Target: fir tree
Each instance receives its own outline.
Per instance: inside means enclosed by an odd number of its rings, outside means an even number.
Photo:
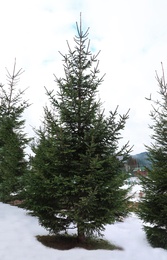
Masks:
[[[55,75],[55,80],[60,89],[55,96],[53,91],[46,90],[51,106],[44,109],[45,115],[43,125],[37,132],[37,141],[33,146],[33,151],[35,155],[32,159],[31,166],[31,174],[27,182],[25,207],[32,211],[32,214],[38,216],[40,224],[46,228],[51,232],[55,233],[72,228],[77,228],[79,241],[84,241],[87,235],[91,235],[95,232],[100,233],[106,224],[111,223],[128,213],[126,196],[127,191],[119,188],[123,185],[125,176],[122,172],[122,162],[127,156],[130,149],[128,143],[119,150],[120,131],[124,129],[126,121],[128,117],[128,113],[122,116],[118,114],[118,109],[110,113],[110,117],[105,117],[104,113],[101,108],[101,103],[97,99],[97,91],[104,78],[98,78],[99,73],[97,55],[92,55],[89,49],[88,30],[84,33],[80,22],[80,27],[77,23],[77,35],[74,39],[75,43],[75,47],[73,51],[68,43],[68,55],[62,55],[64,63],[65,78],[57,78]]]
[[[150,98],[153,104],[151,113],[150,114],[153,123],[150,127],[153,132],[152,137],[153,142],[147,148],[149,155],[149,159],[151,163],[151,167],[148,170],[148,176],[141,179],[143,187],[144,197],[140,204],[139,211],[139,215],[144,222],[145,223],[144,227],[148,240],[152,246],[157,247],[161,247],[167,249],[167,86],[165,82],[164,72],[162,78],[157,77],[158,82],[159,86],[159,90],[160,100],[155,101]]]
[[[16,86],[19,80],[20,75],[23,73],[22,69],[16,71],[16,62],[15,62],[12,74],[7,70],[7,76],[8,86],[0,85],[0,200],[5,202],[12,199],[12,194],[19,194],[22,189],[22,177],[25,173],[27,168],[27,163],[25,159],[25,148],[29,141],[26,135],[23,131],[25,121],[22,117],[24,111],[29,105],[27,101],[22,100],[22,97],[25,91],[18,90],[17,92]]]

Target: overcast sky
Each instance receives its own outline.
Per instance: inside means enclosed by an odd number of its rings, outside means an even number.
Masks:
[[[106,73],[103,84],[99,87],[99,94],[107,115],[109,110],[114,110],[117,105],[119,105],[119,113],[124,114],[130,107],[129,119],[126,124],[126,128],[122,133],[124,143],[129,140],[131,145],[134,145],[133,154],[139,153],[145,151],[145,145],[149,145],[151,141],[150,136],[152,131],[148,128],[148,124],[151,123],[149,115],[151,108],[151,103],[144,98],[152,93],[153,97],[157,97],[158,85],[154,75],[156,70],[161,77],[161,63],[162,61],[167,74],[167,0],[0,0],[0,82],[5,83],[6,67],[11,71],[15,57],[17,60],[17,68],[23,68],[25,71],[21,78],[19,87],[23,89],[29,86],[25,98],[29,99],[32,106],[27,110],[26,115],[27,123],[26,130],[31,136],[33,133],[30,126],[38,127],[42,118],[43,112],[42,108],[46,102],[46,98],[44,86],[51,90],[52,89],[58,90],[54,80],[53,72],[58,77],[63,75],[63,67],[62,58],[58,51],[60,51],[64,54],[68,53],[66,39],[73,47],[73,38],[76,32],[75,22],[79,20],[80,12],[82,12],[83,29],[90,27],[89,33],[89,37],[91,41],[91,50],[96,53],[101,50],[99,57],[100,63],[99,67],[102,75]]]

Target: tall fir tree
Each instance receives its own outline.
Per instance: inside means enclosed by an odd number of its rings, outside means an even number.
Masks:
[[[24,128],[25,120],[22,118],[24,110],[29,106],[28,102],[23,100],[22,97],[25,91],[18,90],[17,92],[16,86],[19,80],[20,75],[23,73],[22,69],[16,71],[16,61],[11,74],[7,69],[7,78],[8,86],[0,84],[0,201],[6,202],[12,199],[13,197],[18,198],[19,194],[22,189],[22,177],[25,173],[27,169],[27,162],[25,158],[25,148],[29,141],[24,132]]]
[[[150,98],[152,102],[152,110],[150,114],[153,123],[150,127],[153,132],[152,137],[153,142],[147,148],[149,155],[149,159],[151,163],[151,167],[148,170],[148,176],[141,179],[141,183],[143,187],[144,196],[139,206],[139,215],[144,222],[144,227],[148,240],[153,247],[161,247],[167,249],[167,85],[165,81],[164,71],[162,78],[156,77],[159,85],[159,90],[158,92],[160,96],[160,100],[153,100]]]
[[[126,121],[128,117],[128,113],[119,117],[117,109],[113,112],[110,112],[110,117],[105,117],[104,112],[101,111],[101,103],[97,99],[97,91],[104,78],[98,78],[99,73],[97,55],[92,55],[89,49],[88,31],[82,32],[81,20],[79,27],[77,23],[77,35],[74,39],[75,43],[75,47],[73,51],[68,43],[68,55],[62,55],[64,63],[65,78],[57,78],[55,75],[55,80],[60,89],[55,96],[53,91],[46,90],[50,103],[51,107],[45,107],[44,112],[44,119],[43,126],[37,132],[37,141],[33,146],[33,151],[35,155],[32,159],[31,166],[31,174],[27,181],[25,207],[38,217],[40,224],[53,233],[57,233],[63,230],[67,230],[72,227],[77,229],[79,241],[84,241],[87,235],[91,235],[95,232],[100,233],[106,224],[111,223],[123,216],[127,215],[127,191],[119,188],[123,185],[125,176],[122,172],[122,162],[128,155],[130,149],[128,142],[119,150],[119,140],[121,137],[120,131],[124,129]]]

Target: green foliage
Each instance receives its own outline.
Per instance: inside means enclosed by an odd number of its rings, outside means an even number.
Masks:
[[[144,228],[147,235],[148,240],[153,247],[161,247],[165,249],[167,249],[167,233],[165,229],[157,227],[158,226],[151,227],[145,226]]]
[[[145,195],[139,206],[139,216],[143,219],[145,223],[150,223],[151,227],[147,227],[145,228],[148,239],[153,246],[156,246],[166,248],[165,244],[167,240],[167,108],[166,106],[167,98],[166,94],[167,88],[163,75],[162,79],[157,78],[159,85],[159,93],[161,97],[161,101],[153,101],[153,110],[151,113],[151,117],[153,121],[151,128],[153,132],[152,138],[154,141],[150,147],[147,147],[149,154],[149,159],[151,163],[152,167],[148,171],[148,177],[142,177],[141,180],[143,186],[143,190]]]
[[[25,121],[22,119],[22,115],[25,109],[29,106],[27,101],[22,101],[22,96],[24,93],[24,91],[16,91],[16,85],[19,81],[19,77],[22,73],[22,69],[16,72],[15,68],[16,64],[15,62],[13,72],[11,75],[7,70],[8,88],[0,84],[0,201],[7,201],[11,199],[11,194],[17,194],[21,191],[22,187],[22,177],[26,171],[27,167],[27,163],[25,159],[25,154],[24,150],[29,141],[23,131]]]
[[[37,141],[32,148],[35,155],[31,161],[31,174],[27,181],[25,207],[32,211],[32,214],[38,216],[40,223],[52,233],[56,233],[75,226],[78,230],[78,238],[83,241],[86,235],[92,235],[95,231],[99,234],[104,228],[105,224],[112,223],[120,217],[127,215],[127,191],[120,188],[123,184],[126,177],[122,170],[123,162],[128,155],[129,149],[128,143],[119,150],[119,140],[121,137],[120,131],[124,129],[126,121],[128,117],[128,113],[122,116],[118,114],[118,109],[110,113],[108,119],[101,110],[101,103],[97,99],[97,89],[104,79],[98,77],[99,71],[98,66],[97,55],[92,55],[89,49],[89,41],[87,45],[88,30],[84,34],[80,25],[80,29],[77,24],[77,35],[74,39],[76,46],[72,51],[68,43],[69,51],[68,55],[62,55],[64,62],[65,78],[54,78],[59,87],[56,97],[53,91],[46,90],[51,106],[44,109],[45,115],[43,125],[37,132]]]

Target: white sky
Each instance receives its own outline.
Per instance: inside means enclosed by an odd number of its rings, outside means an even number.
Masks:
[[[29,86],[26,95],[32,105],[27,111],[26,115],[27,121],[27,131],[32,135],[32,131],[29,125],[38,127],[43,114],[43,107],[46,101],[44,86],[51,90],[52,89],[58,90],[54,81],[53,72],[58,76],[62,76],[63,68],[62,58],[58,51],[60,51],[64,54],[68,52],[66,40],[73,45],[73,37],[76,33],[75,22],[79,20],[79,15],[82,11],[83,28],[90,27],[91,48],[96,52],[101,51],[99,58],[101,75],[106,74],[104,81],[100,88],[100,97],[103,102],[103,106],[107,112],[114,109],[118,104],[120,114],[125,113],[130,108],[129,120],[127,122],[125,131],[122,132],[124,138],[123,143],[129,140],[131,145],[134,145],[133,154],[145,151],[144,144],[150,144],[150,139],[151,131],[148,127],[150,120],[149,114],[151,109],[151,104],[144,98],[153,93],[154,98],[157,94],[158,88],[155,76],[156,69],[161,77],[161,62],[163,62],[165,68],[167,68],[167,17],[166,13],[167,9],[167,0],[161,0],[73,0],[6,0],[0,2],[0,82],[5,84],[5,66],[11,71],[15,57],[17,60],[17,65],[18,69],[22,67],[25,71],[20,82],[20,87],[24,89]]]

